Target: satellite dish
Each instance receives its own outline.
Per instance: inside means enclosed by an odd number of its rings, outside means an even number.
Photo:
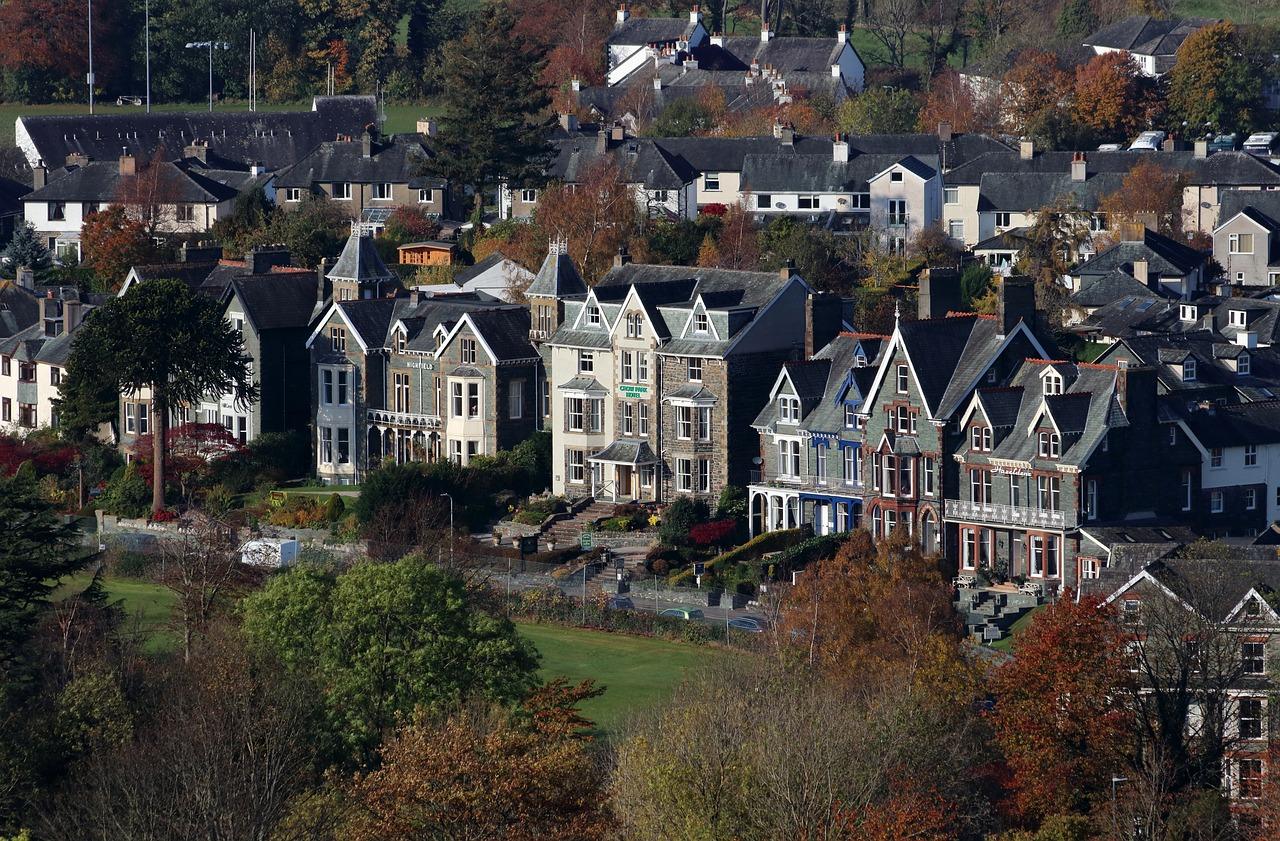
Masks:
[[[775,203],[775,208],[780,210],[785,209],[785,203],[780,201]]]

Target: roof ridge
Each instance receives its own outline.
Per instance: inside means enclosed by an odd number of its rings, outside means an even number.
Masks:
[[[994,315],[960,311],[948,311],[944,317],[948,319],[971,318],[996,321],[996,316]]]
[[[1056,359],[1058,360],[1033,357],[1028,357],[1023,360],[1028,363],[1039,364],[1057,365],[1060,364],[1072,364],[1070,360],[1062,359]]]
[[[839,331],[838,335],[840,336],[854,338],[871,338],[886,339],[890,338],[888,335],[879,333],[869,332]]]
[[[1120,370],[1119,365],[1091,362],[1075,362],[1077,368],[1081,368],[1097,370]]]

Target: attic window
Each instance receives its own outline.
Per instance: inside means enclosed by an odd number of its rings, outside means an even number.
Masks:
[[[854,367],[861,368],[866,367],[868,363],[868,360],[865,354],[860,351],[854,356]]]
[[[778,399],[779,420],[781,423],[796,424],[800,422],[800,402],[797,397],[783,396]]]
[[[407,346],[407,337],[405,331],[401,330],[396,332],[395,341],[395,349],[397,353],[405,353]]]
[[[587,324],[598,327],[601,323],[601,315],[599,307],[593,303],[586,304],[585,317]]]
[[[1197,378],[1197,367],[1195,357],[1188,356],[1183,362],[1181,366],[1181,378],[1183,382],[1194,382]]]
[[[1229,311],[1229,326],[1242,327],[1247,326],[1247,311],[1234,309]]]
[[[1051,432],[1039,432],[1038,451],[1039,456],[1043,458],[1054,459],[1059,458],[1061,448],[1060,437],[1057,433]]]
[[[890,174],[890,181],[894,183],[901,183],[903,180],[903,173],[900,171],[892,171]]]
[[[1241,353],[1237,360],[1236,367],[1236,371],[1239,376],[1245,376],[1251,374],[1251,356],[1247,353]]]
[[[1063,390],[1063,383],[1062,378],[1059,374],[1050,372],[1043,379],[1043,394],[1047,396],[1058,395],[1062,394]]]
[[[1255,598],[1250,598],[1245,605],[1244,612],[1246,616],[1256,617],[1261,615],[1261,603]]]
[[[626,338],[639,338],[642,334],[642,316],[638,313],[629,313],[626,318]]]
[[[1184,322],[1194,322],[1196,319],[1196,307],[1192,305],[1187,305],[1185,304],[1180,306],[1180,319]]]
[[[703,312],[694,313],[693,322],[693,328],[695,333],[704,333],[708,332],[709,323],[707,314]]]

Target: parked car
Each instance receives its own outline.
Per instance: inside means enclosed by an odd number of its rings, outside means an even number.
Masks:
[[[660,617],[679,619],[687,621],[701,621],[705,617],[704,612],[699,609],[679,607],[681,608],[669,608],[664,610],[659,613]]]
[[[611,596],[607,602],[607,608],[615,610],[635,610],[635,605],[632,599],[627,596]]]
[[[762,633],[767,629],[764,621],[758,618],[749,616],[741,616],[730,619],[727,624],[731,628],[750,633]]]
[[[1165,131],[1154,130],[1141,132],[1129,147],[1129,151],[1158,151],[1166,136]]]
[[[1238,136],[1232,132],[1227,134],[1220,134],[1211,139],[1208,144],[1208,151],[1212,152],[1233,151],[1238,148]]]
[[[1123,150],[1123,144],[1115,143],[1105,143],[1100,145],[1099,144],[1097,151],[1107,152],[1114,151],[1119,151]]]
[[[1269,156],[1280,154],[1280,132],[1260,132],[1250,135],[1245,141],[1243,147],[1244,151],[1257,156]]]

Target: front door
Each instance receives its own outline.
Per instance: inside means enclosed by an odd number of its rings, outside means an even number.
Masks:
[[[620,498],[627,500],[635,498],[636,494],[633,486],[634,476],[634,472],[632,467],[628,465],[618,465],[616,468],[616,476],[615,501]]]

